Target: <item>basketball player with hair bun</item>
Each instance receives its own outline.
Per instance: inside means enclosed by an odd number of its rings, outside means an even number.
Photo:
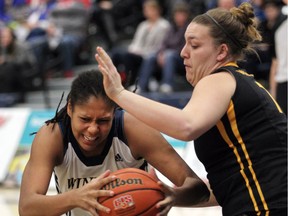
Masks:
[[[161,184],[166,195],[165,199],[157,203],[156,207],[162,210],[160,215],[166,215],[172,206],[186,206],[208,201],[209,191],[205,184],[189,167],[173,148],[159,132],[146,125],[128,113],[119,108],[106,94],[103,85],[103,77],[100,71],[91,71],[82,73],[74,80],[65,106],[50,120],[40,128],[33,141],[30,157],[25,169],[22,180],[19,205],[19,215],[24,216],[31,216],[60,215],[65,214],[69,216],[86,216],[91,215],[96,216],[99,211],[109,212],[111,210],[97,202],[99,197],[113,196],[113,192],[109,190],[100,190],[104,185],[115,180],[115,176],[109,174],[122,168],[136,168],[147,170],[148,162],[177,186],[174,188]],[[47,192],[52,173],[54,173],[58,195],[48,196]]]
[[[110,58],[102,48],[98,47],[96,57],[100,70],[104,76],[104,84],[107,95],[126,111],[148,125],[163,133],[180,140],[194,140],[195,152],[207,171],[207,177],[212,190],[211,197],[215,196],[216,200],[222,208],[223,216],[282,216],[287,215],[287,117],[275,100],[263,86],[255,80],[253,76],[237,65],[237,61],[247,52],[251,50],[251,46],[254,41],[261,40],[261,36],[257,29],[255,16],[252,5],[246,2],[237,7],[233,7],[229,11],[218,8],[212,9],[203,14],[196,16],[188,26],[185,33],[185,44],[181,52],[186,70],[186,80],[194,87],[192,95],[186,106],[181,109],[157,102],[128,91],[123,88],[119,74]],[[210,202],[203,205],[209,206]]]

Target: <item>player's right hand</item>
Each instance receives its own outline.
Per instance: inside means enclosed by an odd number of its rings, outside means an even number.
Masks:
[[[105,196],[109,196],[109,197],[114,195],[114,192],[110,190],[101,190],[102,187],[110,182],[115,180],[117,176],[111,175],[110,176],[111,171],[106,171],[98,177],[85,185],[75,190],[75,197],[77,205],[76,207],[78,207],[90,212],[93,216],[98,216],[97,211],[103,211],[109,213],[110,209],[102,205],[98,202],[98,198],[101,197]]]

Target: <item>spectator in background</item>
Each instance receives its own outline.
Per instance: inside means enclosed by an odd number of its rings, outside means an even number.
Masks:
[[[27,39],[33,48],[38,60],[40,66],[40,70],[45,70],[45,65],[49,56],[53,56],[60,65],[59,68],[63,77],[73,77],[73,68],[75,64],[77,53],[81,48],[85,41],[87,35],[88,17],[88,10],[85,6],[85,1],[69,0],[40,0],[37,7],[33,8],[32,12],[27,20],[27,25],[29,28],[29,33],[26,39]],[[47,64],[46,67],[50,67]]]
[[[31,11],[28,18],[27,19],[27,28],[29,29],[29,33],[27,37],[27,39],[33,38],[35,36],[41,35],[45,34],[45,29],[47,29],[49,25],[48,17],[52,8],[55,7],[56,1],[57,0],[37,0],[31,7],[30,9]]]
[[[109,48],[109,49],[115,44],[118,39],[118,34],[116,28],[116,24],[113,16],[113,12],[112,11],[114,6],[112,0],[96,0],[94,4],[91,21],[92,22],[96,24],[97,28],[99,28],[101,32],[101,35],[103,35],[103,38],[107,44]]]
[[[168,30],[170,26],[169,20],[164,19],[161,15],[161,8],[158,2],[154,0],[146,0],[143,5],[143,13],[146,19],[139,24],[137,28],[133,38],[127,49],[116,48],[111,50],[111,55],[113,61],[120,71],[125,71],[125,74],[129,77],[124,81],[128,86],[134,83],[140,66],[143,59],[152,53],[154,53],[159,49]]]
[[[174,77],[176,72],[180,73],[185,71],[182,59],[180,55],[181,50],[185,43],[184,34],[187,26],[190,20],[189,17],[189,6],[183,2],[174,5],[173,16],[172,14],[173,19],[171,23],[171,27],[166,35],[162,44],[160,48],[156,53],[151,53],[148,57],[144,58],[139,71],[139,89],[144,91],[148,90],[148,84],[150,79],[154,72],[158,72],[160,69],[161,75],[161,84],[158,91],[165,93],[169,93],[173,91],[173,83]]]
[[[287,42],[287,30],[288,26],[287,21],[287,16],[288,12],[287,5],[287,0],[282,0],[286,5],[282,7],[282,9],[273,28],[274,32],[273,56],[270,72],[270,76],[269,83],[271,95],[275,97],[280,106],[287,116],[287,80],[288,60],[287,51],[288,47]],[[277,0],[280,5],[280,0]]]
[[[238,5],[239,5],[244,2],[246,2],[249,0],[208,0],[207,3],[207,9],[211,9],[217,7],[228,9],[229,9],[234,6],[231,5],[237,6]]]
[[[9,19],[9,17],[6,12],[6,4],[5,0],[1,0],[3,1],[0,1],[0,28],[2,24],[3,26]]]
[[[62,63],[62,69],[64,77],[71,77],[74,75],[73,68],[75,64],[76,54],[84,43],[87,35],[88,11],[80,1],[74,0],[58,0],[55,6],[51,11],[49,18],[49,27],[46,29],[48,37],[50,49],[57,53]]]
[[[229,10],[233,7],[235,7],[237,4],[236,0],[217,0],[217,4],[216,7],[223,8]]]
[[[252,0],[250,1],[252,6],[253,6],[255,15],[259,21],[260,22],[266,21],[264,20],[266,19],[265,14],[263,8],[263,6],[264,0]]]
[[[143,21],[142,6],[142,1],[128,0],[95,0],[93,5],[90,22],[96,26],[96,32],[101,38],[110,50],[123,36],[124,38],[126,33],[129,38],[131,33],[135,30],[138,24]]]
[[[30,72],[34,69],[35,61],[34,55],[29,47],[26,43],[19,43],[12,29],[7,27],[1,29],[0,34],[0,93],[8,93],[17,92],[21,95],[21,99],[24,99],[24,82],[23,78],[25,77],[25,72]]]
[[[26,38],[26,40],[30,45],[32,47],[37,60],[38,71],[45,77],[45,71],[47,66],[46,65],[50,51],[49,47],[49,43],[46,31],[50,25],[48,20],[50,12],[56,4],[56,0],[39,0],[32,5],[31,6],[31,12],[28,17],[26,21],[26,26],[29,32]]]
[[[166,10],[165,16],[168,17],[173,17],[173,13],[175,5],[181,3],[179,4],[185,3],[187,4],[187,8],[190,12],[191,19],[200,14],[206,12],[207,8],[207,5],[205,1],[201,0],[161,0],[159,1],[163,3],[160,5],[164,5],[164,8],[166,5]]]

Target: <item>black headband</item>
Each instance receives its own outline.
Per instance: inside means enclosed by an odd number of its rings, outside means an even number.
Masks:
[[[204,14],[211,19],[214,23],[215,24],[227,35],[225,36],[228,36],[231,41],[238,47],[242,49],[243,47],[238,40],[231,35],[225,30],[223,26],[222,26],[211,16],[207,13]]]

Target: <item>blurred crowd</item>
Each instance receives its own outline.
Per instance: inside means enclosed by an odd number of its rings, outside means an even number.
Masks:
[[[95,64],[94,53],[96,45],[101,45],[109,52],[123,79],[127,88],[141,92],[158,91],[164,93],[170,93],[175,91],[175,77],[185,77],[185,70],[180,56],[180,52],[184,44],[184,32],[192,18],[214,7],[221,7],[228,10],[232,7],[240,4],[246,0],[124,0],[1,0],[0,7],[0,94],[18,92],[23,93],[42,88],[45,80],[54,77],[74,78],[74,69],[75,65]],[[250,0],[249,2],[253,5],[259,22],[259,28],[262,33],[263,41],[254,45],[255,53],[250,54],[239,64],[251,73],[269,90],[270,86],[272,58],[276,58],[274,38],[276,30],[287,16],[287,9],[284,13],[284,0]],[[283,40],[287,40],[287,34]],[[20,100],[24,98],[20,96]]]

